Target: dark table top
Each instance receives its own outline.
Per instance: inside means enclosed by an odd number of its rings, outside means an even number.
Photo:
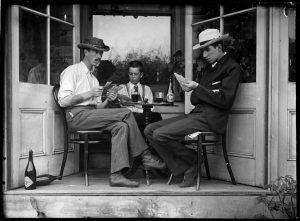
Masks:
[[[121,105],[126,106],[142,105],[144,107],[162,106],[173,106],[175,107],[179,105],[171,104],[166,102],[158,103],[151,103],[135,102],[122,102]]]

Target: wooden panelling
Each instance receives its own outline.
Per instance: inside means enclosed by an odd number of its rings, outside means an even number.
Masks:
[[[21,139],[21,157],[26,156],[28,155],[28,151],[32,148],[34,155],[39,154],[45,154],[45,110],[43,109],[20,109],[20,117]]]
[[[249,158],[237,157],[233,156],[229,156],[229,161],[231,165],[231,167],[237,183],[246,183],[249,185],[255,185],[255,173],[256,167],[255,162],[253,159]],[[231,180],[225,163],[223,155],[222,148],[215,148],[216,154],[209,154],[208,157],[209,166],[211,177],[219,179],[229,181],[231,182]],[[202,169],[201,174],[206,177],[205,169],[204,165],[202,165]]]
[[[232,108],[254,108],[252,107],[256,106],[256,100],[258,100],[262,99],[261,97],[257,97],[256,94],[256,87],[257,87],[256,83],[240,83],[238,89]],[[249,93],[249,91],[253,91],[255,93]]]
[[[229,117],[227,135],[227,150],[229,155],[234,155],[242,157],[249,157],[254,158],[255,152],[255,118],[256,120],[255,114],[255,110],[251,109],[237,110],[232,110],[232,111]]]
[[[288,111],[289,115],[288,126],[288,160],[296,160],[296,111]]]
[[[296,83],[290,82],[288,84],[288,96],[289,94],[288,99],[288,108],[292,109],[296,109],[296,99],[294,95],[296,94]]]

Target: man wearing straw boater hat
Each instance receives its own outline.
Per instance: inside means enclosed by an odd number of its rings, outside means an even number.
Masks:
[[[186,92],[192,91],[190,101],[195,107],[189,114],[167,119],[162,121],[150,124],[145,129],[145,134],[150,143],[167,165],[173,174],[173,176],[183,175],[184,179],[179,186],[182,187],[194,186],[197,169],[196,166],[196,155],[194,151],[185,147],[181,142],[185,136],[200,131],[212,131],[220,134],[224,133],[227,124],[229,112],[233,103],[239,83],[240,71],[240,67],[227,53],[223,51],[223,41],[229,39],[229,34],[221,35],[218,29],[206,29],[199,34],[199,43],[192,47],[195,50],[202,50],[203,56],[206,60],[208,64],[205,68],[200,82],[177,78],[183,90]]]
[[[84,40],[82,43],[78,44],[78,48],[82,49],[84,54],[83,60],[79,63],[69,66],[61,73],[60,80],[60,87],[58,95],[59,104],[66,109],[66,117],[68,125],[71,129],[78,130],[99,129],[111,132],[111,173],[109,181],[111,186],[136,187],[140,184],[136,181],[130,180],[123,176],[124,169],[129,168],[134,158],[141,157],[145,168],[152,168],[161,169],[165,167],[165,163],[158,158],[153,156],[149,151],[146,143],[136,123],[134,116],[131,111],[125,108],[106,108],[108,104],[117,98],[117,88],[111,89],[106,98],[102,103],[101,98],[103,87],[99,86],[99,82],[93,74],[93,70],[95,66],[99,66],[103,53],[110,48],[104,44],[103,40],[93,37]]]

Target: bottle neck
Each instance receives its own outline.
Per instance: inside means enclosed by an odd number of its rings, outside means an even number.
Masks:
[[[33,152],[31,151],[29,151],[29,160],[32,161],[33,159]]]

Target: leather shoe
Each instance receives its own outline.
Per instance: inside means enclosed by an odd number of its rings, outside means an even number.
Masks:
[[[193,166],[189,168],[189,169],[184,172],[184,177],[183,181],[179,184],[179,187],[190,187],[195,185],[195,178],[197,175],[197,168],[194,164]]]
[[[139,185],[139,183],[135,181],[130,180],[126,178],[119,172],[111,174],[110,179],[109,177],[109,182],[110,186],[115,187],[138,187]]]
[[[166,168],[166,163],[162,161],[162,160],[157,157],[153,155],[147,150],[142,154],[142,162],[146,170],[147,169],[162,169]]]

